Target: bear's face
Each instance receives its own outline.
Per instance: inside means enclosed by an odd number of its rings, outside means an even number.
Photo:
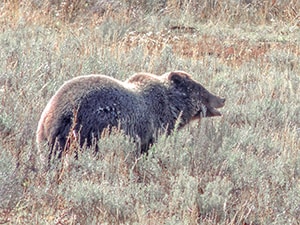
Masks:
[[[192,105],[193,110],[192,115],[194,117],[204,117],[221,116],[221,113],[215,108],[222,108],[225,104],[225,99],[219,97],[212,94],[207,90],[198,82],[192,79],[190,75],[184,72],[179,71],[175,71],[168,74],[168,79],[171,84],[175,90],[187,99],[189,99]]]

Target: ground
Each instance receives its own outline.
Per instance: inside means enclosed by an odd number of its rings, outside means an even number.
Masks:
[[[26,1],[12,1],[0,3],[0,101],[0,222],[11,224],[192,224],[298,224],[300,210],[300,150],[300,101],[299,97],[300,71],[300,54],[299,1],[175,1],[91,1]],[[101,151],[95,156],[84,151],[76,161],[71,157],[65,158],[54,167],[44,171],[37,155],[35,136],[38,119],[47,102],[64,81],[83,74],[100,73],[124,80],[134,73],[142,71],[158,74],[174,70],[183,70],[190,73],[213,93],[226,98],[226,106],[220,110],[224,117],[199,120],[167,137],[162,136],[150,150],[147,157],[135,158],[135,149],[130,140],[119,133],[100,139]]]

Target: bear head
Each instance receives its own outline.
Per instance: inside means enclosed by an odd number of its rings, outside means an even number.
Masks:
[[[184,99],[185,103],[190,105],[188,110],[192,118],[205,117],[221,116],[221,113],[216,109],[225,106],[225,98],[221,98],[211,93],[206,89],[198,82],[192,78],[188,73],[181,71],[175,71],[164,75],[167,80],[168,80],[170,88],[175,95],[178,99]]]

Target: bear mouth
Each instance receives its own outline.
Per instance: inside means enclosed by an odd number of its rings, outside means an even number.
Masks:
[[[200,108],[197,114],[197,116],[204,117],[208,117],[221,116],[222,114],[215,108],[211,106],[203,104],[202,102],[200,105]]]

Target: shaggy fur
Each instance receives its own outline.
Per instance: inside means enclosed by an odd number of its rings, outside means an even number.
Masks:
[[[102,75],[97,75],[81,76],[70,80],[63,85],[50,100],[43,112],[38,125],[37,134],[37,142],[39,146],[46,142],[50,148],[50,153],[49,158],[56,154],[61,158],[62,151],[68,147],[68,136],[72,136],[78,141],[81,146],[85,143],[89,146],[96,140],[100,138],[103,131],[107,128],[118,127],[128,135],[133,138],[142,152],[147,151],[149,147],[155,140],[159,132],[165,132],[169,135],[174,128],[176,122],[179,118],[179,127],[183,126],[195,118],[217,116],[221,115],[215,108],[224,107],[225,100],[210,93],[187,73],[180,71],[176,71],[159,76],[145,73],[135,74],[124,82]]]

